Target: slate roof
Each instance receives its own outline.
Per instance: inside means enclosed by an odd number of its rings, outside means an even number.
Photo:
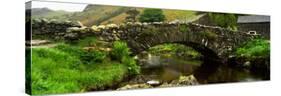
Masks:
[[[270,22],[270,16],[255,15],[251,16],[239,16],[238,19],[237,23],[255,23],[266,22]]]

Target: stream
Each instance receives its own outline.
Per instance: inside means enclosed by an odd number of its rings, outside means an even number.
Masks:
[[[241,68],[233,68],[224,64],[220,63],[220,61],[209,59],[194,59],[186,57],[183,57],[186,59],[180,59],[177,57],[157,55],[153,55],[149,53],[147,55],[140,57],[139,55],[138,60],[140,65],[142,69],[141,74],[136,76],[128,81],[124,82],[120,85],[123,86],[127,85],[128,88],[122,88],[125,89],[134,89],[133,87],[128,85],[138,86],[135,84],[146,84],[149,82],[156,82],[160,84],[156,86],[161,86],[161,84],[166,84],[172,82],[176,80],[182,76],[194,76],[194,78],[198,84],[194,84],[197,85],[217,83],[238,82],[242,82],[259,81],[264,80],[264,77],[258,75],[252,72],[247,69]],[[150,87],[141,87],[139,86],[135,88],[152,88]],[[193,84],[186,84],[189,85],[195,85]]]

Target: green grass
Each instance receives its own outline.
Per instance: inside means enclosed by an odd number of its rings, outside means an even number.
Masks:
[[[196,18],[197,16],[195,11],[181,10],[175,10],[163,9],[163,11],[166,17],[166,21],[172,21],[177,20],[190,21]]]
[[[135,75],[140,73],[140,68],[136,63],[136,62],[130,55],[131,53],[126,43],[124,42],[119,41],[115,41],[113,44],[113,49],[111,53],[111,57],[115,60],[116,60],[127,66],[129,74],[130,75]]]
[[[214,23],[218,26],[234,30],[237,30],[237,23],[238,15],[234,14],[224,13],[208,13],[208,15],[213,23]]]
[[[64,44],[61,44],[54,48],[32,48],[32,63],[31,82],[32,86],[31,90],[32,94],[45,94],[66,93],[81,92],[93,90],[103,88],[107,86],[111,86],[116,83],[121,81],[127,74],[128,68],[125,64],[120,64],[120,62],[110,61],[96,62],[98,61],[89,61],[81,59],[87,57],[97,58],[100,56],[88,56],[83,53],[84,52],[81,48],[68,45]],[[88,64],[84,64],[85,62],[89,62]],[[91,54],[96,54],[95,52]]]
[[[193,58],[193,59],[201,57],[202,55],[198,52],[192,48],[184,45],[176,44],[165,44],[161,45],[155,46],[149,49],[149,52],[156,55],[164,55],[162,54],[166,55],[164,54],[171,56],[169,55],[175,56],[176,53],[183,53],[183,56],[187,56]],[[176,57],[178,57],[177,55]]]
[[[235,53],[240,57],[246,57],[248,59],[254,59],[268,57],[270,56],[270,44],[268,40],[260,39],[257,39],[250,41],[246,43],[242,46],[238,48],[237,49]]]
[[[126,43],[119,41],[115,41],[113,44],[113,48],[111,53],[111,57],[116,60],[118,61],[122,61],[123,58],[125,58],[130,55],[130,53],[129,48],[128,48]]]
[[[76,44],[79,46],[84,47],[95,46],[97,41],[96,37],[86,37],[86,38],[79,40],[80,41]]]

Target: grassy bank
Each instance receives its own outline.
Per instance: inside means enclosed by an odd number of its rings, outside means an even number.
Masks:
[[[150,47],[149,52],[155,55],[163,55],[164,53],[164,56],[171,56],[176,57],[182,59],[187,59],[183,57],[187,57],[193,59],[197,59],[201,57],[202,55],[198,52],[192,48],[184,45],[176,44],[162,44],[164,45],[159,45],[151,48]]]
[[[64,44],[60,44],[53,48],[32,48],[32,65],[31,80],[32,86],[31,90],[32,94],[44,94],[65,93],[82,92],[86,91],[102,89],[106,87],[109,87],[121,81],[125,77],[129,74],[133,73],[137,74],[139,72],[133,72],[140,70],[135,68],[138,67],[133,59],[126,54],[120,54],[124,57],[122,61],[117,60],[110,58],[117,54],[115,53],[107,52],[95,50],[85,50],[80,47],[75,47],[70,45]],[[125,45],[118,46],[123,49],[113,48],[113,51],[123,51],[124,48],[128,47]],[[126,51],[129,55],[129,50],[125,50]]]
[[[270,44],[268,40],[262,39],[257,39],[250,41],[245,43],[245,44],[238,48],[237,48],[235,53],[239,56],[237,57],[242,57],[252,60],[250,59],[266,58],[270,56]]]

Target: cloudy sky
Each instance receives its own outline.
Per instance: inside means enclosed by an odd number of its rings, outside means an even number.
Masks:
[[[74,12],[75,11],[81,11],[85,8],[87,4],[83,4],[67,3],[63,3],[57,2],[59,3],[53,2],[47,2],[37,1],[33,1],[32,4],[32,8],[42,8],[46,7],[53,10],[61,10]]]

